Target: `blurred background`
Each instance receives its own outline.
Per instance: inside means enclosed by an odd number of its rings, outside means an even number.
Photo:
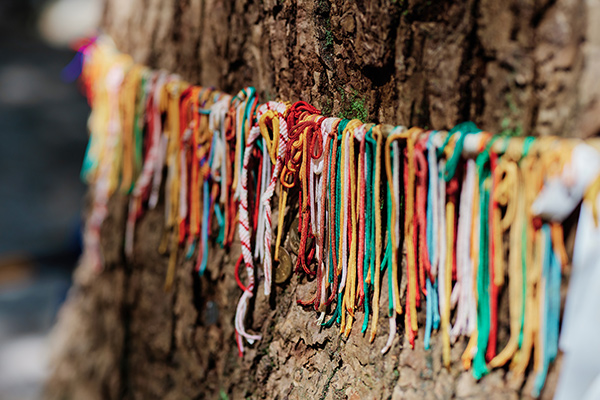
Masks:
[[[80,254],[81,213],[85,188],[78,176],[87,141],[86,123],[90,108],[75,83],[61,79],[61,72],[76,54],[69,46],[77,39],[94,32],[101,18],[102,0],[0,0],[0,386],[0,400],[40,399],[44,379],[47,375],[48,334],[55,320],[57,311],[69,290],[72,271]]]

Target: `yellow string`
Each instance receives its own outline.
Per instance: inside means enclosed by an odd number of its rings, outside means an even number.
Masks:
[[[278,212],[278,230],[276,238],[274,260],[279,262],[279,248],[281,243],[285,213],[285,207],[287,200],[288,194],[288,190],[282,187],[282,189],[279,197]]]
[[[514,357],[511,366],[517,377],[523,376],[529,362],[533,348],[539,347],[539,335],[537,335],[539,322],[539,305],[537,290],[541,276],[541,237],[540,232],[535,230],[531,207],[542,185],[542,172],[543,166],[535,152],[534,148],[539,152],[548,151],[547,145],[548,141],[540,138],[533,144],[529,154],[521,160],[521,169],[523,176],[523,188],[525,192],[526,227],[526,282],[525,313],[523,331],[523,338],[521,348]],[[538,355],[535,359],[540,360]],[[539,360],[533,363],[538,364]]]
[[[265,113],[261,119],[263,121],[261,125],[259,120],[259,127],[261,131],[261,134],[267,142],[271,143],[271,150],[273,154],[270,153],[271,160],[274,165],[276,163],[278,152],[278,146],[280,134],[280,129],[278,115],[275,113],[270,113],[270,110]],[[276,238],[274,258],[275,261],[279,261],[279,251],[283,230],[283,226],[285,214],[285,205],[287,201],[288,192],[286,188],[282,186],[279,197],[278,210],[278,229]],[[273,130],[273,141],[271,142],[266,124],[266,119],[271,117]],[[290,104],[286,102],[286,109],[284,117],[289,110]]]
[[[170,188],[168,188],[170,195],[170,211],[166,223],[167,230],[171,236],[171,242],[167,273],[165,281],[165,291],[169,291],[173,283],[177,258],[179,231],[178,217],[179,201],[180,180],[179,161],[180,135],[180,111],[179,104],[182,91],[189,85],[183,82],[173,81],[164,86],[167,93],[167,133],[169,138],[167,150],[167,161],[169,165],[169,170],[172,171],[172,178]]]
[[[586,191],[584,195],[584,202],[592,211],[592,216],[596,227],[599,225],[597,201],[598,196],[600,193],[600,174],[590,185]]]
[[[505,272],[504,263],[504,250],[503,233],[514,218],[514,203],[508,200],[511,194],[507,190],[507,186],[512,186],[507,177],[501,178],[505,173],[506,164],[496,166],[493,172],[493,177],[494,185],[492,193],[493,199],[498,205],[492,207],[492,222],[491,227],[494,244],[494,252],[493,256],[494,262],[493,266],[494,272],[494,279],[493,284],[497,287],[501,287],[504,283],[504,276]],[[504,220],[502,216],[502,210],[499,206],[507,206]]]
[[[246,97],[245,99],[240,101],[236,108],[236,116],[235,125],[236,137],[234,157],[233,173],[232,186],[233,189],[237,188],[239,177],[241,158],[242,158],[240,153],[243,151],[241,142],[243,133],[245,128],[243,125],[244,107],[246,101],[248,101]]]
[[[351,241],[349,255],[347,276],[346,289],[344,297],[348,299],[344,301],[349,316],[344,331],[346,337],[349,336],[354,317],[356,294],[357,270],[357,248],[358,234],[357,215],[356,192],[356,170],[354,160],[354,131],[363,124],[360,120],[355,119],[350,121],[346,126],[343,132],[343,136],[347,136],[349,142],[349,161],[350,194],[351,224]]]
[[[503,178],[498,182],[494,195],[499,204],[507,206],[504,218],[500,222],[504,231],[510,227],[509,243],[510,241],[508,266],[509,282],[510,337],[506,346],[489,363],[490,367],[494,368],[502,366],[512,358],[518,349],[521,326],[523,297],[522,282],[523,267],[521,257],[523,222],[525,212],[524,205],[524,198],[520,174],[517,163],[504,156],[496,169],[496,173]]]
[[[444,285],[444,295],[445,297],[444,306],[441,312],[442,344],[442,356],[443,364],[447,369],[450,365],[451,358],[450,341],[450,325],[451,303],[452,281],[452,272],[454,257],[455,242],[454,238],[455,226],[455,205],[452,201],[448,201],[445,205],[445,213],[446,219],[445,223],[446,231],[446,248],[445,267],[444,282],[439,282],[440,285]],[[447,160],[452,156],[456,142],[457,135],[453,135],[444,150]]]
[[[390,196],[391,202],[391,220],[389,221],[390,231],[390,236],[392,248],[392,270],[391,272],[393,277],[392,282],[394,304],[394,308],[397,314],[402,314],[402,308],[400,302],[400,298],[398,280],[398,258],[397,260],[398,244],[395,237],[396,211],[397,206],[394,194],[392,169],[391,166],[391,145],[394,140],[407,138],[407,131],[397,133],[392,133],[387,137],[385,145],[385,164],[388,186],[388,190],[393,194]]]
[[[341,184],[340,197],[341,205],[346,199],[346,188],[345,181],[346,177],[345,162],[345,158],[347,135],[344,134],[345,130],[342,134],[341,154],[340,161],[340,180]],[[345,230],[340,228],[338,240],[338,249],[339,247],[337,270],[338,276],[341,272],[342,274],[344,253],[343,250],[343,240],[346,235]],[[348,297],[346,293],[348,289],[348,277],[347,275],[346,280],[345,292],[342,300],[341,311],[340,335],[344,331],[346,322],[345,321],[345,310]],[[343,228],[346,216],[345,215],[345,207],[342,205],[339,212],[339,223],[341,228]]]
[[[373,318],[371,328],[370,342],[373,342],[377,332],[378,319],[379,315],[380,281],[381,271],[382,236],[381,199],[380,195],[381,181],[381,157],[383,133],[381,125],[376,125],[372,131],[372,137],[376,140],[375,163],[374,192],[375,233],[375,257],[376,263],[375,268],[373,306]]]
[[[85,81],[90,82],[90,98],[94,108],[89,120],[90,142],[86,156],[87,168],[84,172],[84,179],[90,183],[96,181],[99,163],[113,163],[108,179],[108,196],[112,195],[118,183],[119,164],[118,151],[110,152],[108,146],[108,132],[110,128],[111,112],[111,95],[106,84],[107,74],[114,68],[127,69],[133,62],[131,57],[111,51],[105,46],[98,46],[96,51],[90,53],[82,72]]]
[[[288,188],[283,185],[281,186],[282,192],[279,201],[279,225],[276,240],[275,255],[274,260],[279,261],[279,249],[281,242],[283,231],[283,226],[288,194]],[[306,127],[300,134],[296,141],[292,143],[292,147],[295,149],[303,148],[303,151],[297,152],[294,157],[302,157],[302,162],[300,172],[300,176],[305,175],[305,158],[307,152],[306,141],[306,131],[310,128]],[[282,182],[287,178],[286,173],[287,169],[285,166],[281,178]],[[303,176],[303,185],[305,184]]]
[[[121,87],[120,94],[119,104],[121,112],[121,121],[123,145],[122,150],[123,163],[121,185],[120,190],[124,193],[128,193],[132,186],[134,178],[134,130],[135,110],[137,95],[139,91],[139,86],[141,83],[142,73],[144,69],[141,65],[135,64],[128,72]]]
[[[446,247],[447,251],[446,262],[445,282],[440,282],[439,284],[445,284],[445,302],[441,317],[443,349],[443,363],[445,367],[450,367],[450,339],[449,335],[450,327],[450,314],[452,283],[452,270],[453,260],[452,253],[454,245],[454,229],[455,207],[453,201],[448,201],[446,204]]]
[[[418,325],[416,305],[417,292],[419,290],[417,278],[417,263],[415,251],[414,234],[415,225],[414,222],[415,200],[415,175],[414,148],[415,142],[423,131],[421,128],[413,127],[406,132],[407,137],[406,141],[407,143],[406,156],[408,160],[408,172],[407,193],[405,193],[406,202],[405,229],[405,236],[407,243],[407,267],[411,272],[409,279],[410,291],[409,303],[411,312],[411,328],[416,335],[418,331]]]
[[[108,145],[104,149],[104,155],[108,160],[112,159],[113,165],[110,172],[109,183],[109,194],[112,195],[117,188],[121,177],[123,162],[123,151],[122,153],[123,139],[120,131],[118,134],[118,143],[114,148],[118,150],[112,154],[106,154],[110,151]],[[116,61],[115,66],[121,64],[124,71],[131,67],[132,63],[131,59],[128,57],[121,57]],[[117,118],[121,119],[120,114]],[[113,129],[110,126],[109,124],[109,129]],[[103,82],[107,81],[103,78]],[[109,112],[111,111],[109,104]]]
[[[278,146],[280,133],[279,124],[279,119],[277,113],[273,110],[268,110],[263,114],[259,120],[259,126],[262,137],[265,139],[266,147],[271,159],[272,164],[275,165],[276,163],[278,152]],[[271,139],[267,125],[267,120],[271,122],[273,134],[273,139]]]

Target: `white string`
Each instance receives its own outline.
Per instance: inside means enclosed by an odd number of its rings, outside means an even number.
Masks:
[[[437,275],[438,266],[439,250],[437,249],[438,243],[439,224],[439,178],[437,155],[437,148],[435,145],[435,140],[431,140],[428,149],[429,178],[431,182],[430,187],[432,191],[430,198],[432,202],[431,206],[432,210],[433,239],[433,256],[430,261],[431,267],[431,272],[434,279]],[[438,131],[430,133],[432,135],[437,135]]]
[[[381,350],[381,354],[384,354],[388,352],[392,345],[396,332],[396,319],[395,315],[393,316],[388,318],[389,322],[389,332],[387,341],[385,345]]]
[[[473,201],[476,167],[474,160],[468,159],[466,163],[466,171],[461,191],[458,221],[456,248],[457,280],[451,295],[451,301],[453,305],[457,304],[455,323],[451,330],[450,335],[453,344],[460,335],[470,335],[474,328],[475,322],[473,319],[476,314],[475,300],[473,295],[472,268],[472,261],[470,255],[470,245]]]
[[[264,294],[268,296],[270,294],[272,277],[272,268],[271,249],[272,231],[271,208],[271,200],[275,191],[276,185],[279,179],[279,174],[282,167],[286,152],[286,148],[289,138],[287,128],[287,123],[284,117],[287,111],[287,104],[279,102],[274,105],[273,109],[277,112],[279,120],[279,129],[280,133],[277,158],[275,166],[272,172],[269,185],[263,194],[260,200],[264,205],[265,219],[264,246],[264,254],[263,265],[265,276]]]
[[[345,199],[340,199],[343,203],[343,211],[342,228],[340,232],[342,236],[342,246],[341,250],[342,260],[342,274],[338,292],[341,293],[345,287],[348,269],[348,230],[349,202]],[[346,171],[345,182],[343,182],[345,188],[344,191],[349,198],[350,188],[350,179],[348,175],[349,171],[349,146],[353,136],[349,129],[347,135],[348,137],[345,142],[344,155],[344,170]]]

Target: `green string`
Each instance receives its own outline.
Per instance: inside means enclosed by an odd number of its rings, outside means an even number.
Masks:
[[[146,93],[147,77],[142,76],[138,94],[138,100],[134,120],[134,154],[135,170],[139,173],[142,169],[143,138],[142,133],[144,125],[144,109],[146,102]],[[135,182],[133,180],[131,186],[128,190],[128,194],[130,194],[134,187]]]
[[[341,192],[340,166],[341,162],[341,150],[340,152],[341,143],[338,137],[338,147],[336,157],[336,200],[334,222],[335,220],[335,237],[334,244],[336,251],[336,257],[339,261],[339,240],[338,240],[340,233],[340,214],[341,206],[340,202]]]
[[[347,125],[349,121],[348,119],[342,119],[338,125],[338,132],[337,143],[338,147],[336,157],[336,208],[335,212],[336,230],[335,238],[336,254],[340,255],[339,254],[339,247],[340,227],[342,223],[341,216],[341,174],[341,164],[344,160],[341,160],[342,136],[343,131]]]
[[[443,177],[446,182],[448,182],[454,177],[464,146],[464,141],[467,135],[482,132],[471,120],[457,125],[449,131],[442,146],[437,151],[437,156],[441,157],[447,144],[448,144],[450,139],[454,134],[458,133],[460,134],[451,157],[447,161]]]
[[[336,199],[334,211],[335,215],[334,217],[335,225],[335,239],[332,248],[334,245],[336,255],[339,254],[339,243],[338,239],[340,234],[341,212],[340,214],[341,206],[340,202],[341,192],[341,180],[340,176],[341,160],[341,133],[349,121],[350,120],[342,120],[338,126],[338,138],[335,167],[336,169],[336,181],[335,183]],[[322,324],[327,327],[331,327],[334,321],[340,322],[341,318],[341,314],[342,292],[338,293],[338,297],[335,311],[330,320]],[[333,279],[333,267],[330,270],[330,283]]]
[[[246,96],[246,102],[242,122],[240,142],[241,143],[240,152],[240,157],[242,161],[244,159],[245,145],[245,133],[244,129],[245,125],[247,119],[251,119],[252,118],[251,114],[252,110],[251,108],[256,91],[255,87],[249,87],[245,89],[244,88],[243,92]],[[246,93],[246,89],[247,89],[249,93]],[[239,167],[242,168],[242,166]]]
[[[490,328],[489,287],[490,276],[488,262],[488,233],[487,229],[488,225],[488,212],[489,190],[484,183],[490,179],[490,172],[486,170],[481,178],[480,215],[480,226],[479,261],[477,281],[477,291],[478,295],[477,310],[477,351],[474,358],[473,367],[474,378],[479,379],[489,372],[486,365],[485,355],[488,343]]]
[[[329,176],[328,183],[328,188],[331,189],[331,184],[335,184],[336,197],[336,201],[333,205],[334,221],[338,221],[336,216],[339,208],[339,198],[338,194],[339,190],[339,179],[332,183],[331,178],[331,174],[332,168],[336,168],[336,178],[339,172],[339,151],[336,151],[336,156],[335,163],[330,162],[328,166],[328,172]],[[330,266],[332,266],[329,271],[329,283],[332,284],[334,280],[335,268],[333,268],[333,263],[334,251],[337,255],[337,240],[334,240],[334,243],[329,243],[333,251],[329,251],[329,256]],[[333,314],[330,319],[321,324],[327,328],[331,327],[338,316],[341,305],[341,301],[340,294],[338,294],[338,300]],[[333,147],[334,139],[331,137],[330,154],[329,160],[331,160],[334,148]],[[337,223],[336,226],[336,239],[337,237]]]
[[[332,164],[331,159],[332,161],[333,145],[332,147],[333,142],[333,138],[330,138],[329,156],[328,158],[330,161],[327,166],[328,170],[328,186],[327,184],[328,193],[331,193],[331,184],[332,186],[331,178]],[[334,268],[329,268],[329,274],[328,279],[330,286],[333,282],[334,275]],[[332,266],[333,264],[333,251],[329,251],[329,265]],[[334,245],[333,243],[330,243],[330,247]],[[335,203],[333,205],[334,210],[335,212]],[[337,159],[336,162],[337,165]]]
[[[485,184],[491,180],[491,173],[487,165],[490,158],[490,150],[493,144],[499,137],[495,136],[488,143],[485,149],[477,156],[476,163],[480,188],[480,227],[479,234],[480,238],[479,249],[479,262],[477,280],[477,291],[478,295],[477,310],[477,351],[474,358],[473,365],[473,375],[478,380],[489,372],[486,364],[485,355],[489,339],[490,325],[489,287],[490,283],[489,262],[488,251],[488,234],[489,202],[490,192],[489,185]]]
[[[341,291],[339,294],[338,292],[338,297],[336,307],[334,313],[330,319],[321,325],[327,327],[325,328],[329,328],[333,325],[334,321],[340,322],[341,314],[342,295]]]
[[[388,280],[388,297],[389,301],[388,308],[388,313],[391,318],[394,312],[393,290],[392,261],[392,257],[391,236],[393,232],[394,227],[390,225],[391,217],[391,194],[388,187],[387,194],[387,210],[388,232],[385,254],[385,256],[381,266],[383,271],[385,265],[387,264]]]
[[[525,320],[525,302],[527,290],[526,270],[527,266],[527,234],[527,225],[523,223],[522,232],[522,246],[523,246],[521,254],[522,274],[522,296],[523,302],[522,302],[520,331],[519,336],[518,343],[518,347],[521,348],[523,339],[524,331],[523,331]],[[524,139],[522,157],[526,157],[529,153],[531,147],[535,141],[535,137],[527,137]],[[525,215],[525,209],[521,212]]]
[[[342,133],[350,120],[344,118],[338,125],[338,147],[337,156],[336,193],[336,201],[337,205],[336,214],[336,241],[337,255],[341,250],[339,247],[340,227],[342,226],[341,209],[341,188],[342,184],[341,179],[341,164],[343,161],[341,157],[342,140],[343,136]],[[339,325],[341,322],[341,309],[343,293],[339,291],[338,296],[338,301],[336,307],[336,321]],[[339,263],[339,256],[338,261]]]
[[[373,244],[371,238],[372,238],[371,233],[372,227],[374,226],[372,214],[372,203],[373,197],[372,193],[373,177],[372,173],[373,167],[371,145],[368,139],[372,136],[372,127],[365,135],[365,169],[369,171],[366,173],[365,184],[366,188],[365,199],[365,254],[363,268],[363,280],[365,297],[364,300],[364,316],[362,328],[362,333],[364,333],[368,327],[369,315],[369,285],[366,279],[371,262]]]

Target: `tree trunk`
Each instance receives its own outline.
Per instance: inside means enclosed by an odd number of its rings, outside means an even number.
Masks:
[[[262,1],[178,0],[107,0],[103,26],[121,51],[132,54],[137,62],[178,73],[188,81],[234,93],[244,86],[256,86],[261,99],[307,100],[327,115],[445,130],[464,120],[473,120],[479,127],[492,132],[510,131],[516,134],[590,137],[600,131],[600,0],[440,0],[432,1],[266,0]],[[425,351],[420,338],[412,351],[400,331],[388,355],[380,355],[389,327],[381,317],[378,337],[372,345],[355,327],[347,341],[333,329],[319,329],[314,312],[296,306],[296,299],[308,298],[315,283],[294,276],[289,284],[277,287],[271,300],[258,291],[250,316],[249,329],[262,333],[263,339],[247,349],[243,358],[238,358],[232,319],[240,292],[233,276],[233,263],[239,254],[239,244],[228,253],[214,246],[206,275],[199,279],[188,262],[179,263],[172,291],[163,292],[167,258],[157,253],[163,222],[163,210],[147,211],[137,226],[134,261],[125,261],[122,245],[128,199],[115,194],[110,203],[110,213],[101,230],[105,269],[99,276],[81,268],[75,273],[75,285],[61,313],[55,335],[55,370],[46,390],[48,399],[314,398],[318,399],[407,398],[515,398],[530,394],[532,376],[525,382],[510,381],[505,370],[496,370],[476,384],[470,371],[463,371],[460,358],[465,342],[454,345],[450,370],[441,367],[441,343],[434,339],[431,351]],[[552,397],[561,360],[552,367],[541,398]],[[508,310],[501,310],[500,342],[507,340]]]

